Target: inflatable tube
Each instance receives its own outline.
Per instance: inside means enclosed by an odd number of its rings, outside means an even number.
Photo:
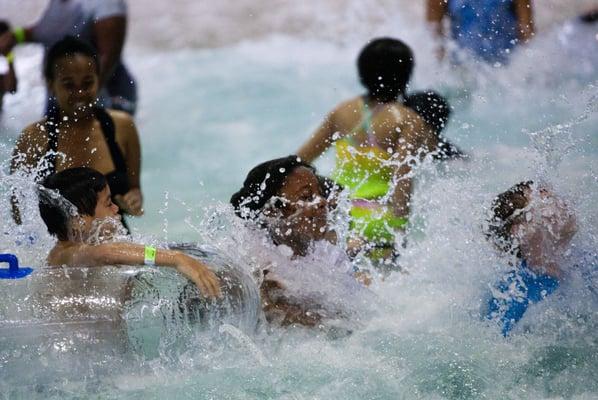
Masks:
[[[0,365],[10,365],[15,376],[43,365],[68,365],[70,370],[100,366],[109,358],[120,358],[137,350],[147,357],[156,356],[158,346],[170,345],[180,346],[189,333],[206,330],[227,323],[247,332],[256,329],[261,312],[257,287],[251,277],[219,255],[189,245],[176,247],[214,266],[222,283],[223,299],[206,301],[194,285],[171,269],[123,266],[119,267],[110,266],[93,268],[49,267],[34,268],[32,272],[22,278],[0,280],[0,359]],[[12,373],[5,368],[1,378],[9,378]]]

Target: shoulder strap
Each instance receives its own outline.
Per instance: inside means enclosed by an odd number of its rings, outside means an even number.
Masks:
[[[60,113],[58,107],[52,107],[49,111],[46,118],[45,129],[47,133],[48,139],[48,145],[46,154],[44,156],[47,162],[48,167],[45,172],[48,175],[52,174],[56,172],[56,155],[58,148],[58,135],[59,115]]]
[[[126,163],[123,154],[116,141],[115,136],[115,125],[113,119],[105,109],[97,106],[94,110],[95,115],[99,122],[104,136],[106,140],[116,171],[122,172],[126,173],[127,169]]]

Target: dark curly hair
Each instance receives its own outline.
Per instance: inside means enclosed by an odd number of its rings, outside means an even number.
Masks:
[[[491,209],[491,215],[488,221],[488,227],[486,231],[487,238],[495,244],[500,249],[505,252],[510,252],[520,258],[521,256],[519,247],[515,245],[511,233],[511,228],[516,221],[512,218],[516,211],[523,209],[528,205],[529,201],[525,195],[525,191],[531,189],[534,181],[525,181],[517,184],[494,198]]]

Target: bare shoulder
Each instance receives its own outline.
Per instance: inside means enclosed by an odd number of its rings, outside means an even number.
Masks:
[[[22,159],[16,163],[18,164],[34,165],[37,159],[43,155],[47,151],[48,143],[48,135],[45,128],[45,119],[31,124],[24,128],[16,142],[13,152],[13,157]]]
[[[360,113],[363,106],[363,101],[361,97],[362,96],[358,96],[342,102],[337,105],[333,112],[340,114],[353,114]]]
[[[59,241],[49,252],[46,260],[49,266],[60,266],[69,264],[69,260],[68,253],[72,246]]]
[[[135,123],[131,115],[125,112],[117,110],[109,109],[107,111],[109,115],[110,115],[114,122],[117,127],[134,127]]]
[[[112,118],[114,122],[115,126],[115,132],[118,142],[126,143],[130,140],[134,140],[137,136],[137,129],[134,120],[131,115],[125,112],[116,110],[109,109],[107,111]]]
[[[48,135],[46,131],[46,119],[44,118],[25,127],[22,131],[18,141],[25,141],[34,143],[44,141],[42,142],[47,142],[47,137]]]

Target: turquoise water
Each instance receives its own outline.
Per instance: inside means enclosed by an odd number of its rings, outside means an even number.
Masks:
[[[187,324],[177,324],[167,311],[176,304],[176,278],[163,276],[172,296],[147,303],[165,318],[148,318],[153,327],[133,329],[141,349],[115,350],[107,343],[85,353],[70,341],[51,340],[49,345],[18,349],[0,346],[0,393],[6,398],[341,399],[554,399],[559,398],[590,399],[598,397],[598,298],[588,286],[596,283],[596,267],[571,268],[568,283],[555,295],[530,310],[511,339],[503,339],[496,328],[479,320],[479,311],[486,288],[505,267],[484,240],[480,230],[493,195],[519,181],[530,178],[547,180],[578,212],[580,227],[570,259],[577,262],[583,250],[596,250],[598,214],[595,204],[598,192],[597,85],[595,33],[578,32],[573,45],[562,39],[565,32],[556,27],[501,70],[449,71],[435,68],[426,40],[410,35],[419,65],[414,84],[415,89],[433,87],[449,95],[456,109],[446,135],[474,157],[471,161],[424,167],[418,176],[413,209],[415,227],[400,261],[407,273],[377,279],[372,288],[377,310],[348,336],[323,329],[312,332],[290,329],[231,329],[227,325],[189,331]],[[267,252],[220,206],[237,189],[249,168],[263,160],[293,153],[332,106],[360,90],[354,76],[354,57],[362,43],[343,45],[275,36],[221,48],[168,51],[132,50],[130,59],[141,85],[142,101],[137,119],[143,146],[143,189],[146,201],[146,216],[132,222],[136,235],[163,241],[197,241],[208,244],[240,265]],[[1,128],[4,161],[19,128],[34,118],[43,101],[32,77],[18,97],[7,102]],[[39,237],[38,247],[16,246],[10,236],[0,240],[1,249],[16,252],[28,265],[41,265],[50,242],[35,214],[35,198],[30,198],[31,215],[25,227],[18,229],[5,222],[5,229],[12,233],[33,232]],[[32,71],[40,55],[29,49],[21,68]],[[65,330],[60,338],[77,338],[77,330]],[[330,156],[318,164],[324,172],[330,169]],[[33,326],[30,343],[42,342]],[[6,209],[0,213],[4,221],[10,221]],[[324,292],[334,282],[322,282]]]

